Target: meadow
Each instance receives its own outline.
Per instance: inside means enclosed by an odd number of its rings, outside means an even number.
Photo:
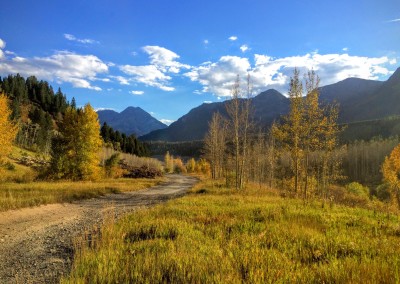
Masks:
[[[96,235],[83,236],[75,240],[75,259],[70,276],[62,279],[62,283],[283,283],[400,283],[400,233],[399,218],[397,214],[378,210],[347,206],[315,200],[307,202],[302,200],[282,197],[278,191],[258,186],[251,186],[239,191],[224,188],[222,184],[203,180],[185,197],[128,215],[117,222],[110,217],[107,223]]]
[[[124,178],[105,178],[94,181],[69,181],[63,180],[59,181],[45,180],[37,180],[38,171],[31,167],[22,165],[14,162],[22,157],[35,157],[35,153],[27,150],[14,147],[13,152],[11,156],[14,160],[8,158],[6,166],[0,168],[0,211],[36,206],[45,204],[71,202],[77,200],[96,197],[111,193],[116,193],[134,191],[150,187],[159,184],[165,179],[161,177],[153,179],[140,178],[136,179]],[[154,159],[146,158],[140,158],[125,154],[124,153],[123,158],[133,165],[152,165],[157,163]],[[111,154],[103,148],[102,155],[106,157]]]

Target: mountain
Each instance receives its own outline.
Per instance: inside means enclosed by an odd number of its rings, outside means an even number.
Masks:
[[[167,128],[154,131],[139,138],[144,141],[170,141],[172,142],[179,141],[203,140],[205,134],[208,130],[208,122],[211,121],[213,113],[219,112],[222,116],[227,116],[226,109],[227,100],[226,102],[205,103],[193,109],[173,123]],[[288,111],[289,107],[289,100],[276,90],[271,89],[261,93],[252,99],[252,105],[254,108],[254,120],[263,124],[270,125],[279,115]]]
[[[400,68],[398,68],[386,82],[353,78],[349,78],[331,85],[324,86],[320,88],[320,99],[322,103],[338,102],[339,106],[339,123],[350,123],[368,120],[377,120],[391,116],[400,115]],[[161,130],[157,130],[139,138],[144,141],[167,141],[174,142],[179,141],[202,140],[208,129],[208,123],[211,119],[213,113],[219,111],[222,115],[226,115],[225,105],[227,101],[208,104],[203,104],[195,108],[172,124],[167,128]],[[254,111],[254,121],[264,128],[270,126],[272,122],[288,112],[290,103],[288,98],[275,90],[271,89],[261,93],[252,99],[252,104]]]
[[[381,119],[390,116],[395,116],[400,114],[400,68],[398,68],[387,81],[383,82],[374,92],[371,92],[361,99],[354,102],[351,106],[351,113],[345,113],[343,119],[347,122],[352,122],[375,119]]]
[[[357,78],[349,78],[342,81],[329,85],[320,88],[320,99],[322,103],[328,103],[335,102],[339,104],[339,122],[347,122],[354,121],[355,118],[354,107],[358,102],[363,101],[371,94],[375,93],[384,83],[380,81],[368,80]]]
[[[105,122],[114,129],[126,134],[127,135],[136,134],[134,135],[139,136],[144,135],[152,131],[168,127],[153,117],[148,113],[139,107],[128,107],[123,111],[119,113],[112,110],[101,110],[97,111],[98,116],[101,124]]]

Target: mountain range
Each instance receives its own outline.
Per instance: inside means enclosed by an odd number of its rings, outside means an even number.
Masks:
[[[129,135],[133,134],[137,136],[141,136],[147,134],[152,131],[166,128],[167,126],[150,115],[150,114],[139,107],[129,107],[119,113],[113,110],[101,110],[97,111],[100,123],[102,124],[105,122],[114,129],[126,134]]]
[[[351,78],[329,85],[320,88],[320,99],[322,103],[336,101],[339,105],[339,123],[349,123],[361,121],[381,119],[386,117],[400,115],[400,68],[398,68],[387,81],[380,81]],[[193,109],[166,128],[155,130],[139,138],[144,141],[168,141],[172,142],[181,141],[202,140],[208,129],[208,122],[211,120],[213,113],[218,112],[222,115],[226,115],[226,111],[225,106],[227,102],[204,103]],[[270,89],[252,98],[252,105],[254,109],[254,119],[260,126],[265,127],[270,126],[272,122],[288,112],[290,103],[289,99],[279,92],[273,89]]]
[[[357,78],[349,78],[339,82],[321,87],[320,92],[320,103],[338,102],[339,106],[339,123],[345,124],[386,118],[387,117],[400,115],[400,68],[398,68],[387,81],[369,80]],[[139,107],[129,107],[120,113],[112,110],[99,110],[98,114],[101,124],[105,122],[116,130],[128,135],[134,134],[144,141],[167,141],[171,142],[201,140],[203,139],[208,129],[208,124],[212,117],[213,113],[219,112],[222,116],[226,116],[226,105],[229,100],[223,102],[205,103],[191,110],[169,126],[162,123]],[[254,120],[261,127],[267,128],[282,115],[286,114],[289,110],[290,103],[289,99],[279,92],[273,89],[269,89],[252,98],[252,104],[254,112]]]

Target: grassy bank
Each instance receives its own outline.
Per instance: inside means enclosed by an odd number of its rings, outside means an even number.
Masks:
[[[113,193],[140,190],[160,183],[163,179],[159,178],[157,179],[110,179],[93,182],[40,182],[14,183],[8,182],[4,183],[0,183],[0,211],[40,205],[44,204],[70,202],[76,200],[95,197],[109,193]]]
[[[322,207],[320,202],[305,204],[300,200],[282,198],[268,189],[249,190],[239,193],[220,188],[211,189],[211,185],[202,183],[198,186],[191,195],[127,216],[116,224],[111,222],[103,228],[98,240],[91,235],[89,247],[86,240],[82,240],[76,254],[76,258],[70,277],[63,283],[157,283],[161,282],[184,283],[336,283],[400,283],[400,229],[398,216],[375,212],[371,210],[334,205]]]

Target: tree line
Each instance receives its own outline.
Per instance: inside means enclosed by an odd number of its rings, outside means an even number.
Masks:
[[[236,79],[231,92],[231,99],[226,105],[227,117],[215,112],[209,124],[209,129],[204,142],[204,156],[210,163],[211,178],[216,179],[224,178],[227,186],[242,190],[247,182],[256,182],[260,184],[267,184],[272,188],[280,188],[289,194],[307,199],[316,196],[326,199],[331,195],[330,189],[336,184],[344,184],[347,180],[352,182],[344,187],[350,192],[356,192],[371,198],[376,197],[384,201],[389,197],[392,202],[400,208],[400,146],[398,137],[384,139],[379,138],[368,141],[358,141],[340,146],[338,142],[339,133],[344,129],[337,124],[339,108],[337,104],[333,103],[322,105],[319,100],[319,76],[312,70],[307,72],[302,79],[299,71],[295,69],[291,78],[288,94],[290,101],[290,109],[288,114],[281,117],[279,121],[275,121],[267,134],[253,124],[251,103],[252,89],[250,76],[244,89],[240,87],[240,77]],[[358,182],[374,187],[370,190]]]
[[[25,79],[18,74],[0,78],[0,93],[4,93],[8,99],[11,112],[10,117],[13,120],[18,122],[18,129],[15,140],[16,144],[22,147],[36,151],[45,155],[50,155],[52,144],[52,139],[57,137],[61,125],[68,109],[77,109],[76,103],[74,98],[69,102],[60,87],[55,93],[52,87],[48,82],[41,80],[39,81],[35,76],[31,76]],[[107,146],[111,146],[116,150],[140,156],[148,155],[148,148],[134,136],[128,136],[113,129],[107,125],[102,128],[101,135]]]
[[[252,91],[251,78],[248,76],[245,88],[240,88],[240,78],[238,77],[232,89],[232,98],[226,105],[227,117],[223,117],[218,113],[214,114],[209,124],[209,130],[205,138],[205,157],[210,161],[212,178],[225,178],[227,184],[232,185],[237,189],[241,189],[247,181],[255,181],[261,183],[267,183],[272,187],[279,185],[286,188],[293,194],[306,198],[312,194],[326,195],[327,186],[340,178],[339,164],[334,155],[339,131],[337,123],[338,107],[333,104],[322,106],[319,100],[319,78],[314,71],[309,71],[304,77],[304,86],[299,72],[296,68],[291,79],[288,95],[290,100],[290,112],[272,125],[270,131],[266,134],[253,123],[251,101]]]

